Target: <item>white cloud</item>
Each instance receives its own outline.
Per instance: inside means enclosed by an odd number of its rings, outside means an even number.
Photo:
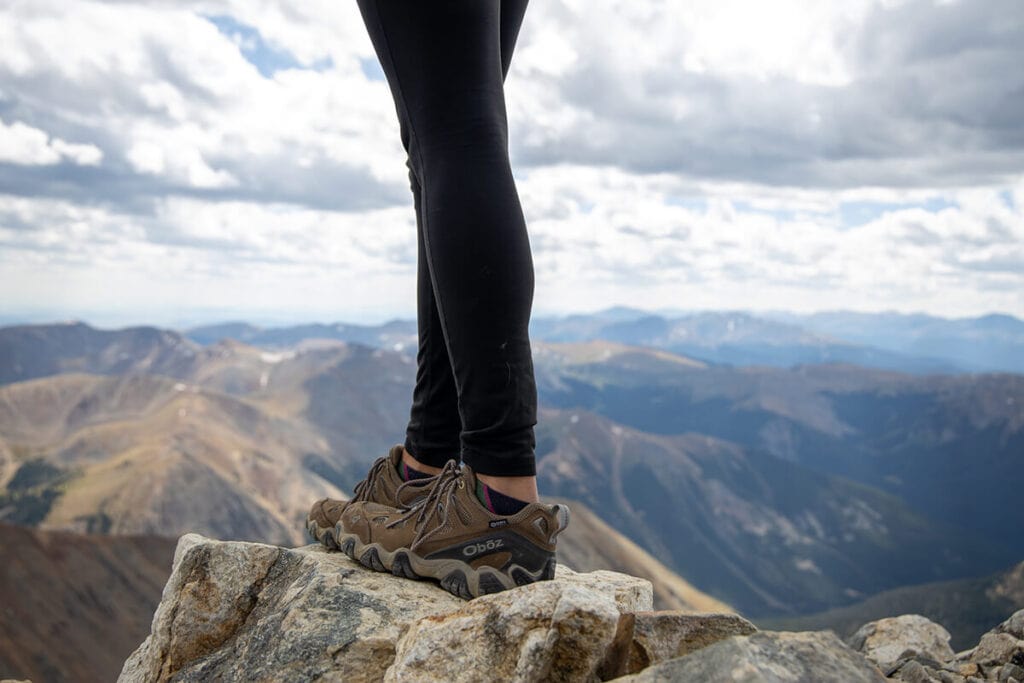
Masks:
[[[354,3],[326,3],[296,10],[282,6],[204,2],[131,5],[82,1],[71,4],[41,2],[4,22],[0,32],[0,80],[14,97],[46,103],[40,114],[52,120],[54,129],[91,130],[114,167],[120,163],[145,177],[135,179],[152,193],[235,188],[236,195],[317,205],[393,203],[407,183],[404,168],[393,162],[400,145],[393,130],[396,119],[386,84],[365,79],[358,59],[373,54]],[[241,53],[238,46],[206,17],[237,11],[236,19],[256,25],[267,40],[277,40],[301,61],[329,57],[334,67],[323,72],[283,70],[266,79]],[[328,194],[325,184],[333,181],[336,189]]]
[[[79,165],[95,165],[101,162],[103,155],[101,150],[94,145],[70,143],[59,138],[52,138],[44,131],[16,120],[9,125],[0,118],[0,160],[21,165],[51,165],[60,163],[63,158]]]

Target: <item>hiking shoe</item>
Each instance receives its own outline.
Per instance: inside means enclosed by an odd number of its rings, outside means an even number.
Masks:
[[[471,468],[450,460],[433,482],[426,496],[407,509],[401,510],[371,502],[354,503],[343,510],[335,529],[336,544],[351,558],[370,568],[409,578],[429,578],[438,580],[443,588],[465,599],[555,577],[555,538],[568,525],[569,509],[561,504],[530,503],[515,515],[504,516],[491,513],[480,501],[475,493],[477,480]]]
[[[418,497],[426,493],[428,485],[433,482],[433,477],[416,479],[405,482],[398,470],[402,463],[403,444],[399,443],[391,447],[388,454],[377,459],[371,467],[365,479],[356,485],[353,496],[347,501],[324,498],[315,502],[307,516],[306,528],[312,538],[333,550],[339,549],[332,534],[345,506],[351,503],[362,501],[377,503],[393,507],[403,508],[410,504]]]

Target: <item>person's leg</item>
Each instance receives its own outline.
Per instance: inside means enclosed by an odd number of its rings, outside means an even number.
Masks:
[[[536,390],[527,330],[533,293],[533,269],[527,233],[508,159],[502,64],[496,45],[501,31],[499,0],[463,0],[438,4],[407,0],[360,0],[359,4],[392,90],[413,172],[421,186],[424,250],[440,323],[457,388],[463,460],[483,475],[530,480],[535,471],[533,427],[536,423]]]
[[[458,407],[457,391],[443,335],[427,261],[421,212],[422,190],[409,161],[407,161],[417,223],[418,260],[417,267],[417,297],[418,345],[416,378],[404,445],[403,464],[415,472],[436,474],[448,459],[459,459],[461,423]]]
[[[518,37],[529,0],[500,0],[500,47],[502,64],[503,82],[507,77]]]
[[[406,158],[417,224],[418,259],[417,266],[417,309],[418,331],[417,372],[404,446],[403,463],[412,470],[435,475],[449,458],[460,458],[461,419],[459,415],[457,391],[443,335],[426,256],[422,210],[421,187],[412,166],[411,158]],[[515,46],[529,0],[501,0],[500,15],[500,41],[502,80],[507,78]],[[408,153],[408,134],[406,130],[401,137]]]

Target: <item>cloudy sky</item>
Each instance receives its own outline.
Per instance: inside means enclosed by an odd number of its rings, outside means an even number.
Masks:
[[[512,163],[533,246],[536,275],[535,315],[594,310],[616,304],[682,309],[922,311],[953,318],[1001,311],[1024,318],[1024,8],[1020,0],[647,0],[532,0],[506,83]],[[183,324],[211,320],[374,322],[415,315],[416,226],[394,106],[353,0],[159,0],[143,1],[0,0],[0,321],[78,318],[102,325],[134,323]]]

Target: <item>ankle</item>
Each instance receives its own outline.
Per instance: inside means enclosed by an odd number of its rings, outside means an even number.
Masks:
[[[435,475],[441,473],[441,468],[435,467],[422,463],[415,459],[403,446],[402,462],[410,468],[419,472],[429,475]]]
[[[539,502],[536,480],[535,476],[504,477],[500,476],[477,474],[477,479],[492,489],[509,497],[529,503]]]

